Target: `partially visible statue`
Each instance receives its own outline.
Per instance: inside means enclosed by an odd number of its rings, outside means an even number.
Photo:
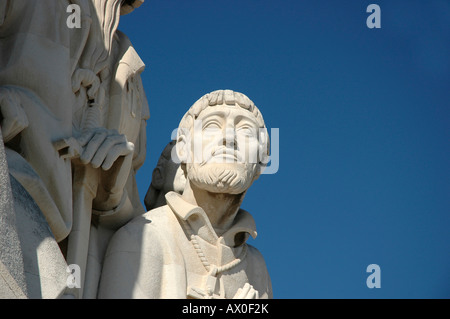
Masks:
[[[180,122],[176,143],[176,152],[187,180],[182,195],[172,191],[165,195],[167,204],[137,217],[117,231],[111,240],[106,255],[99,288],[99,298],[218,298],[272,298],[271,282],[264,259],[257,249],[246,243],[249,236],[256,237],[254,217],[240,207],[247,190],[260,175],[268,154],[268,135],[261,113],[251,100],[243,94],[229,90],[219,90],[205,95],[192,105]]]
[[[182,195],[186,182],[186,178],[178,160],[173,161],[172,157],[176,156],[175,149],[176,142],[172,140],[167,145],[161,154],[156,166],[154,170],[153,170],[151,183],[144,200],[147,211],[149,211],[155,208],[166,205],[166,201],[165,196],[168,192],[173,191]]]
[[[33,281],[27,279],[25,297],[58,297],[64,294],[79,298],[84,297],[95,298],[105,250],[110,237],[120,227],[145,210],[140,202],[135,181],[135,172],[143,163],[146,151],[145,124],[150,115],[140,76],[145,67],[126,36],[117,30],[121,14],[127,14],[142,4],[143,0],[0,0],[0,121],[8,166],[13,194],[23,194],[30,202],[30,207],[16,207],[22,216],[33,216],[28,208],[33,207],[35,216],[43,215],[45,223],[36,224],[41,241],[52,245],[38,247],[31,270],[25,269],[26,274],[32,273]],[[81,268],[81,287],[66,291],[67,264],[75,264]],[[81,28],[71,28],[67,25],[68,9],[71,4],[79,6],[81,15]],[[59,269],[48,275],[59,277],[47,286],[39,286],[39,279],[46,276],[44,268],[59,264]],[[21,240],[29,239],[19,234]]]

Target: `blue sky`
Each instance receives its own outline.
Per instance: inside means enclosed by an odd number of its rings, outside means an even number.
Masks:
[[[271,277],[275,298],[450,298],[450,108],[450,2],[445,0],[423,1],[387,1],[213,0],[147,0],[138,10],[122,18],[119,29],[127,33],[147,67],[142,77],[152,115],[147,124],[147,160],[136,176],[142,200],[151,181],[151,174],[161,152],[184,113],[199,97],[216,89],[231,89],[246,94],[259,107],[269,128],[280,128],[280,170],[274,175],[263,175],[249,190],[242,206],[254,215],[259,236],[250,242],[264,254]],[[381,29],[368,29],[366,8],[372,2],[381,7]],[[381,269],[381,288],[368,289],[366,266],[377,263]]]

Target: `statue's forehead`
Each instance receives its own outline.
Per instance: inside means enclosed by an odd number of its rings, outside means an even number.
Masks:
[[[202,111],[197,118],[197,120],[204,120],[210,117],[217,116],[224,118],[234,118],[238,117],[248,119],[256,123],[256,119],[254,115],[249,111],[237,105],[231,105],[224,104],[220,105],[210,106],[202,110]]]

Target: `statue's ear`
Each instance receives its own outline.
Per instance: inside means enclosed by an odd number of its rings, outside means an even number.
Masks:
[[[187,163],[189,158],[189,143],[188,138],[183,129],[179,130],[177,136],[177,140],[175,148],[176,148],[176,154],[180,163]]]
[[[263,167],[267,165],[270,160],[270,155],[269,157],[270,151],[270,142],[268,133],[267,128],[264,127],[259,129],[259,162]]]

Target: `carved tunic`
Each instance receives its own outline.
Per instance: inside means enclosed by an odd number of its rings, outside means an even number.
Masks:
[[[184,201],[179,194],[171,192],[166,195],[168,205],[162,206],[134,219],[116,233],[111,242],[106,255],[99,291],[99,298],[232,298],[245,283],[250,283],[258,292],[260,298],[272,298],[271,283],[263,257],[256,248],[245,243],[249,235],[256,236],[254,221],[251,215],[243,210],[239,211],[231,228],[220,237],[216,234],[203,210]]]
[[[45,215],[52,231],[58,241],[66,237],[71,229],[72,221],[71,161],[60,158],[52,143],[56,140],[72,136],[72,107],[75,103],[75,97],[72,91],[71,78],[74,60],[71,50],[71,39],[77,32],[66,27],[66,9],[68,1],[47,1],[2,0],[5,11],[0,12],[0,39],[0,85],[3,89],[2,94],[15,95],[18,106],[22,108],[28,119],[28,127],[21,132],[20,139],[12,141],[14,145],[7,145],[7,155],[10,172],[26,189],[35,200]]]

